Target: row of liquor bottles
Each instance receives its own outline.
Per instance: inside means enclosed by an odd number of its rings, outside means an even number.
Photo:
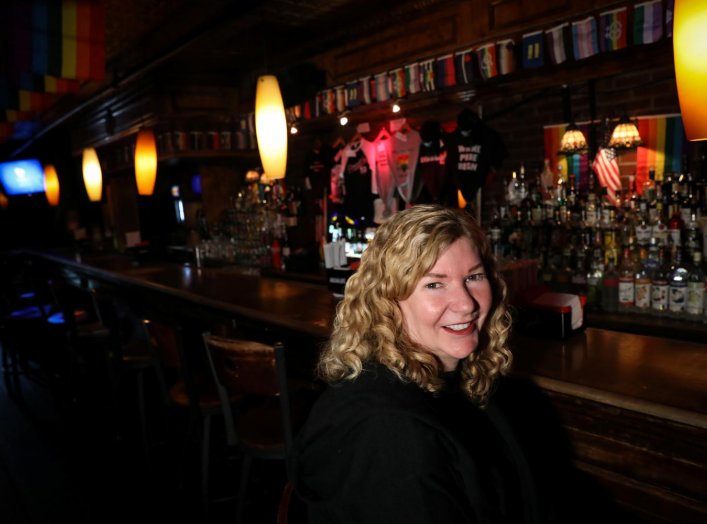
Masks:
[[[658,181],[652,169],[639,194],[632,180],[628,191],[611,196],[604,188],[596,192],[592,178],[585,191],[578,192],[573,178],[565,179],[560,175],[556,186],[543,188],[542,181],[550,178],[540,175],[529,190],[521,167],[520,174],[514,173],[506,188],[504,201],[494,203],[492,217],[487,229],[496,255],[500,259],[536,258],[539,262],[539,278],[554,290],[586,294],[588,308],[610,312],[621,311],[704,320],[705,284],[703,261],[703,231],[704,187],[687,172],[680,174],[669,173]]]

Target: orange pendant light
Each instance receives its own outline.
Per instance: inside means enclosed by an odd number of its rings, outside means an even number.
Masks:
[[[49,205],[53,207],[58,206],[60,198],[60,186],[57,172],[54,166],[48,163],[44,168],[44,182],[45,194]]]
[[[287,158],[287,142],[288,138],[287,125],[283,101],[277,79],[274,75],[266,75],[258,77],[256,89],[255,118],[256,133],[259,153],[263,169],[269,180],[281,179],[285,177]]]
[[[135,152],[135,170],[136,182],[139,195],[149,196],[153,194],[156,180],[157,170],[157,155],[155,135],[151,129],[141,129],[137,136]]]
[[[674,63],[680,106],[686,135],[689,141],[707,140],[707,104],[705,104],[705,92],[707,92],[707,68],[704,63],[707,55],[707,2],[703,0],[675,0],[673,35]]]
[[[85,187],[90,201],[95,202],[100,202],[102,195],[102,175],[100,163],[95,148],[90,147],[83,150],[82,170]]]

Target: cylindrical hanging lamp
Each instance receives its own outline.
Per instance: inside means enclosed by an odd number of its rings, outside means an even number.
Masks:
[[[285,177],[287,158],[287,142],[288,136],[286,119],[283,101],[277,79],[274,75],[266,75],[258,77],[256,89],[255,115],[256,133],[259,153],[264,171],[269,179],[281,179]]]
[[[60,188],[58,176],[56,169],[52,164],[47,164],[44,168],[44,181],[45,195],[50,206],[54,207],[58,206],[60,198]]]
[[[705,56],[707,56],[707,3],[703,0],[675,0],[673,32],[674,62],[680,107],[686,135],[689,141],[696,141],[707,140],[707,104],[705,104],[705,93],[707,89],[707,67],[705,67]]]
[[[155,135],[151,129],[143,129],[138,132],[136,141],[135,156],[135,172],[138,195],[148,196],[153,195],[157,172],[157,155]]]
[[[83,155],[82,170],[85,187],[90,201],[95,202],[100,202],[102,195],[102,173],[98,157],[95,149],[91,147],[83,149]]]

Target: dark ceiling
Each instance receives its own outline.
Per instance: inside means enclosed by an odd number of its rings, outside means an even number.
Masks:
[[[237,82],[242,78],[249,78],[259,71],[267,70],[277,73],[300,66],[323,49],[333,48],[351,40],[353,36],[375,32],[396,21],[422,16],[425,9],[450,0],[392,0],[385,2],[374,0],[215,0],[196,2],[185,0],[105,0],[105,30],[106,76],[102,82],[85,81],[79,91],[61,97],[47,110],[35,116],[33,134],[20,140],[11,140],[0,146],[0,157],[20,155],[81,114],[109,98],[118,90],[140,81],[147,75],[156,74],[169,77],[174,81],[206,82],[218,85]]]

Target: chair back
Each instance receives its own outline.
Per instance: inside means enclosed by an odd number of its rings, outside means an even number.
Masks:
[[[216,383],[225,407],[229,404],[225,398],[226,394],[237,395],[279,398],[285,450],[288,454],[292,444],[292,427],[285,361],[284,347],[282,343],[268,345],[248,340],[227,338],[206,333],[203,338]]]

